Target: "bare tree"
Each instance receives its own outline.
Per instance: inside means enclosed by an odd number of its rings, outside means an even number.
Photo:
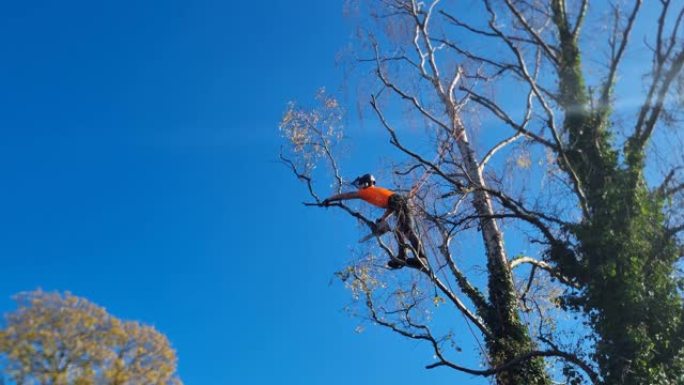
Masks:
[[[429,265],[408,274],[385,270],[384,259],[396,257],[397,247],[389,237],[380,237],[341,275],[365,309],[364,316],[406,338],[426,341],[433,349],[436,360],[427,368],[446,367],[475,375],[494,376],[498,384],[546,384],[563,377],[568,383],[645,384],[672,384],[684,382],[684,312],[679,271],[681,218],[680,159],[668,144],[674,143],[682,105],[678,96],[684,63],[684,40],[682,36],[683,3],[667,0],[642,4],[641,0],[605,3],[586,0],[474,0],[467,2],[380,0],[354,4],[362,16],[364,42],[357,51],[361,68],[372,68],[374,80],[365,82],[371,109],[396,151],[391,174],[398,190],[407,194],[420,218],[418,229],[429,256]],[[336,150],[344,140],[340,105],[334,98],[322,93],[317,107],[307,109],[290,104],[280,126],[287,143],[280,157],[307,187],[316,207],[322,198],[315,165],[326,164],[334,177],[335,191],[345,186]],[[621,66],[630,51],[643,59],[630,64],[640,71],[645,89],[636,108],[616,109],[615,89],[619,86]],[[471,341],[476,347],[480,340],[484,370],[459,364],[460,341]],[[474,335],[472,339],[443,326],[462,324],[450,313],[425,311],[444,302],[463,315]],[[423,140],[432,144],[427,148],[406,137],[406,122],[416,122],[425,127]],[[373,219],[351,204],[333,204],[372,229]],[[468,250],[457,247],[477,232],[482,246]],[[524,250],[509,250],[505,239],[526,239]],[[475,259],[485,266],[481,269],[464,265]],[[637,25],[645,36],[631,38]],[[578,320],[570,323],[558,321],[568,315]]]

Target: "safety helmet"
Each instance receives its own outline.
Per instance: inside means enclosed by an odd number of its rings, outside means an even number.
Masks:
[[[371,174],[365,174],[363,175],[358,177],[352,182],[356,187],[360,188],[364,188],[369,187],[376,184],[375,177]]]

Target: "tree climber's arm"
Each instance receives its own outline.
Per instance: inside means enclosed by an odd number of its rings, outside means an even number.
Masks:
[[[360,198],[358,193],[356,192],[348,192],[344,193],[338,194],[325,199],[322,203],[323,205],[327,205],[333,202],[354,199],[358,199]]]

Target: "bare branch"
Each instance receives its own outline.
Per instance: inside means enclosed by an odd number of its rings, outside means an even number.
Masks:
[[[483,170],[490,158],[499,151],[503,148],[512,143],[520,137],[523,133],[519,130],[514,135],[501,141],[488,151],[485,155],[480,163],[480,170]],[[532,113],[532,102],[533,94],[532,90],[528,93],[526,113],[524,120],[522,124],[520,124],[521,127],[525,127],[529,121]]]
[[[547,123],[550,129],[556,145],[558,155],[572,182],[576,194],[585,217],[589,217],[589,210],[586,196],[579,178],[568,158],[555,123],[555,115],[552,109],[543,96],[537,85],[535,80],[530,75],[523,56],[519,49],[495,24],[495,15],[488,0],[484,0],[491,17],[489,24],[491,29],[500,36],[514,53],[518,61],[525,79],[533,89],[536,96],[540,102],[547,116]],[[510,0],[505,1],[510,4]]]
[[[374,111],[375,111],[381,122],[390,135],[390,143],[406,154],[418,161],[456,187],[464,186],[461,182],[451,177],[432,162],[425,159],[416,153],[403,146],[399,140],[395,130],[390,126],[381,110],[379,108],[375,96],[371,96],[371,105]]]
[[[627,153],[634,153],[641,150],[650,137],[663,110],[665,98],[673,82],[681,72],[684,65],[684,48],[673,55],[673,50],[676,44],[676,35],[684,18],[684,6],[680,11],[676,18],[669,40],[669,44],[664,44],[665,36],[665,25],[671,1],[662,1],[663,7],[658,22],[658,30],[656,38],[656,46],[654,54],[654,62],[653,77],[645,100],[640,109],[634,131],[627,144]]]
[[[451,253],[450,247],[451,237],[440,219],[430,215],[427,217],[437,226],[442,237],[442,243],[438,248],[448,265],[462,292],[467,295],[470,300],[474,303],[480,315],[481,314],[485,314],[492,308],[487,302],[483,294],[468,281],[467,277],[459,270]]]
[[[626,47],[629,40],[629,36],[642,3],[642,0],[635,0],[633,9],[628,18],[626,26],[622,31],[619,45],[616,52],[612,56],[610,62],[608,75],[603,86],[601,97],[601,107],[606,108],[610,101],[610,94],[614,84],[618,66],[623,56]],[[618,22],[616,19],[616,25]]]
[[[430,121],[431,121],[447,131],[449,130],[449,126],[444,123],[423,107],[417,97],[409,95],[409,94],[401,89],[387,78],[380,67],[380,58],[377,45],[373,44],[376,52],[376,60],[378,64],[376,69],[376,73],[385,86],[393,91],[403,99],[410,101],[418,111]]]
[[[498,118],[515,130],[521,133],[539,143],[557,152],[557,145],[538,135],[528,130],[523,126],[517,123],[492,100],[477,93],[465,87],[460,87],[460,90],[467,92],[471,97],[472,100],[490,111]]]
[[[526,263],[546,271],[552,276],[556,278],[561,282],[565,284],[573,287],[578,289],[578,285],[570,280],[569,278],[564,276],[555,268],[544,261],[535,259],[531,257],[524,256],[522,257],[516,258],[511,261],[510,264],[511,269]]]
[[[532,27],[525,18],[523,14],[512,4],[511,0],[504,0],[505,3],[519,22],[523,25],[525,29],[543,50],[548,58],[555,64],[558,65],[559,61],[558,57],[549,45],[541,38],[540,34],[536,31]],[[511,39],[507,37],[506,40],[511,42]]]
[[[582,2],[572,33],[572,34],[576,40],[577,39],[582,25],[587,13],[588,5],[589,1],[587,0],[582,0]]]
[[[293,161],[285,157],[282,152],[279,155],[281,161],[289,167],[293,173],[299,180],[304,182],[306,185],[310,195],[318,202],[321,201],[319,197],[315,192],[313,186],[311,177],[299,171]]]
[[[441,0],[433,0],[424,16],[422,21],[420,17],[421,11],[420,7],[423,3],[419,3],[415,0],[411,0],[411,15],[413,16],[415,23],[415,30],[414,45],[417,52],[421,59],[421,66],[424,75],[432,80],[433,85],[440,90],[440,94],[444,95],[445,93],[442,85],[440,81],[440,72],[435,59],[435,50],[432,45],[429,35],[428,29],[431,17],[434,9]],[[426,56],[429,60],[428,61],[432,72],[432,76],[427,75],[424,66]],[[419,40],[422,40],[426,47],[428,53],[423,53],[420,44]]]
[[[449,21],[455,25],[466,29],[467,30],[476,34],[488,37],[498,38],[498,35],[494,33],[479,29],[461,21],[454,16],[440,9],[440,14],[446,17]],[[538,41],[522,37],[514,36],[510,36],[509,38],[514,41],[527,43],[534,45],[538,45]],[[550,49],[555,50],[555,47],[548,46]]]
[[[444,360],[426,366],[427,369],[430,369],[442,366],[446,366],[456,370],[475,375],[488,376],[494,375],[511,368],[521,363],[536,357],[559,357],[570,363],[574,364],[585,372],[585,374],[589,377],[593,384],[598,384],[600,383],[598,374],[585,362],[577,356],[573,354],[556,350],[549,350],[545,351],[532,351],[513,359],[506,363],[491,369],[480,370],[472,369],[454,364],[454,363]]]
[[[645,106],[650,110],[649,118],[645,121],[640,117],[636,132],[641,132],[641,135],[636,138],[639,145],[643,146],[651,135],[660,116],[664,107],[664,101],[671,85],[681,71],[684,65],[684,49],[674,57],[671,65],[664,75],[654,104]],[[655,84],[658,80],[654,80]]]
[[[434,273],[430,271],[429,274],[430,278],[440,290],[444,294],[448,297],[455,306],[460,310],[462,314],[476,326],[483,334],[489,338],[493,338],[491,332],[485,324],[482,319],[469,310],[459,297],[455,295]]]

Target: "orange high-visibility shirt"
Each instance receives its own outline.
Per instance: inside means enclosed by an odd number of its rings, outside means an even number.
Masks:
[[[384,208],[388,208],[389,198],[394,192],[384,188],[373,186],[367,187],[358,191],[359,198],[365,201],[378,207]]]

